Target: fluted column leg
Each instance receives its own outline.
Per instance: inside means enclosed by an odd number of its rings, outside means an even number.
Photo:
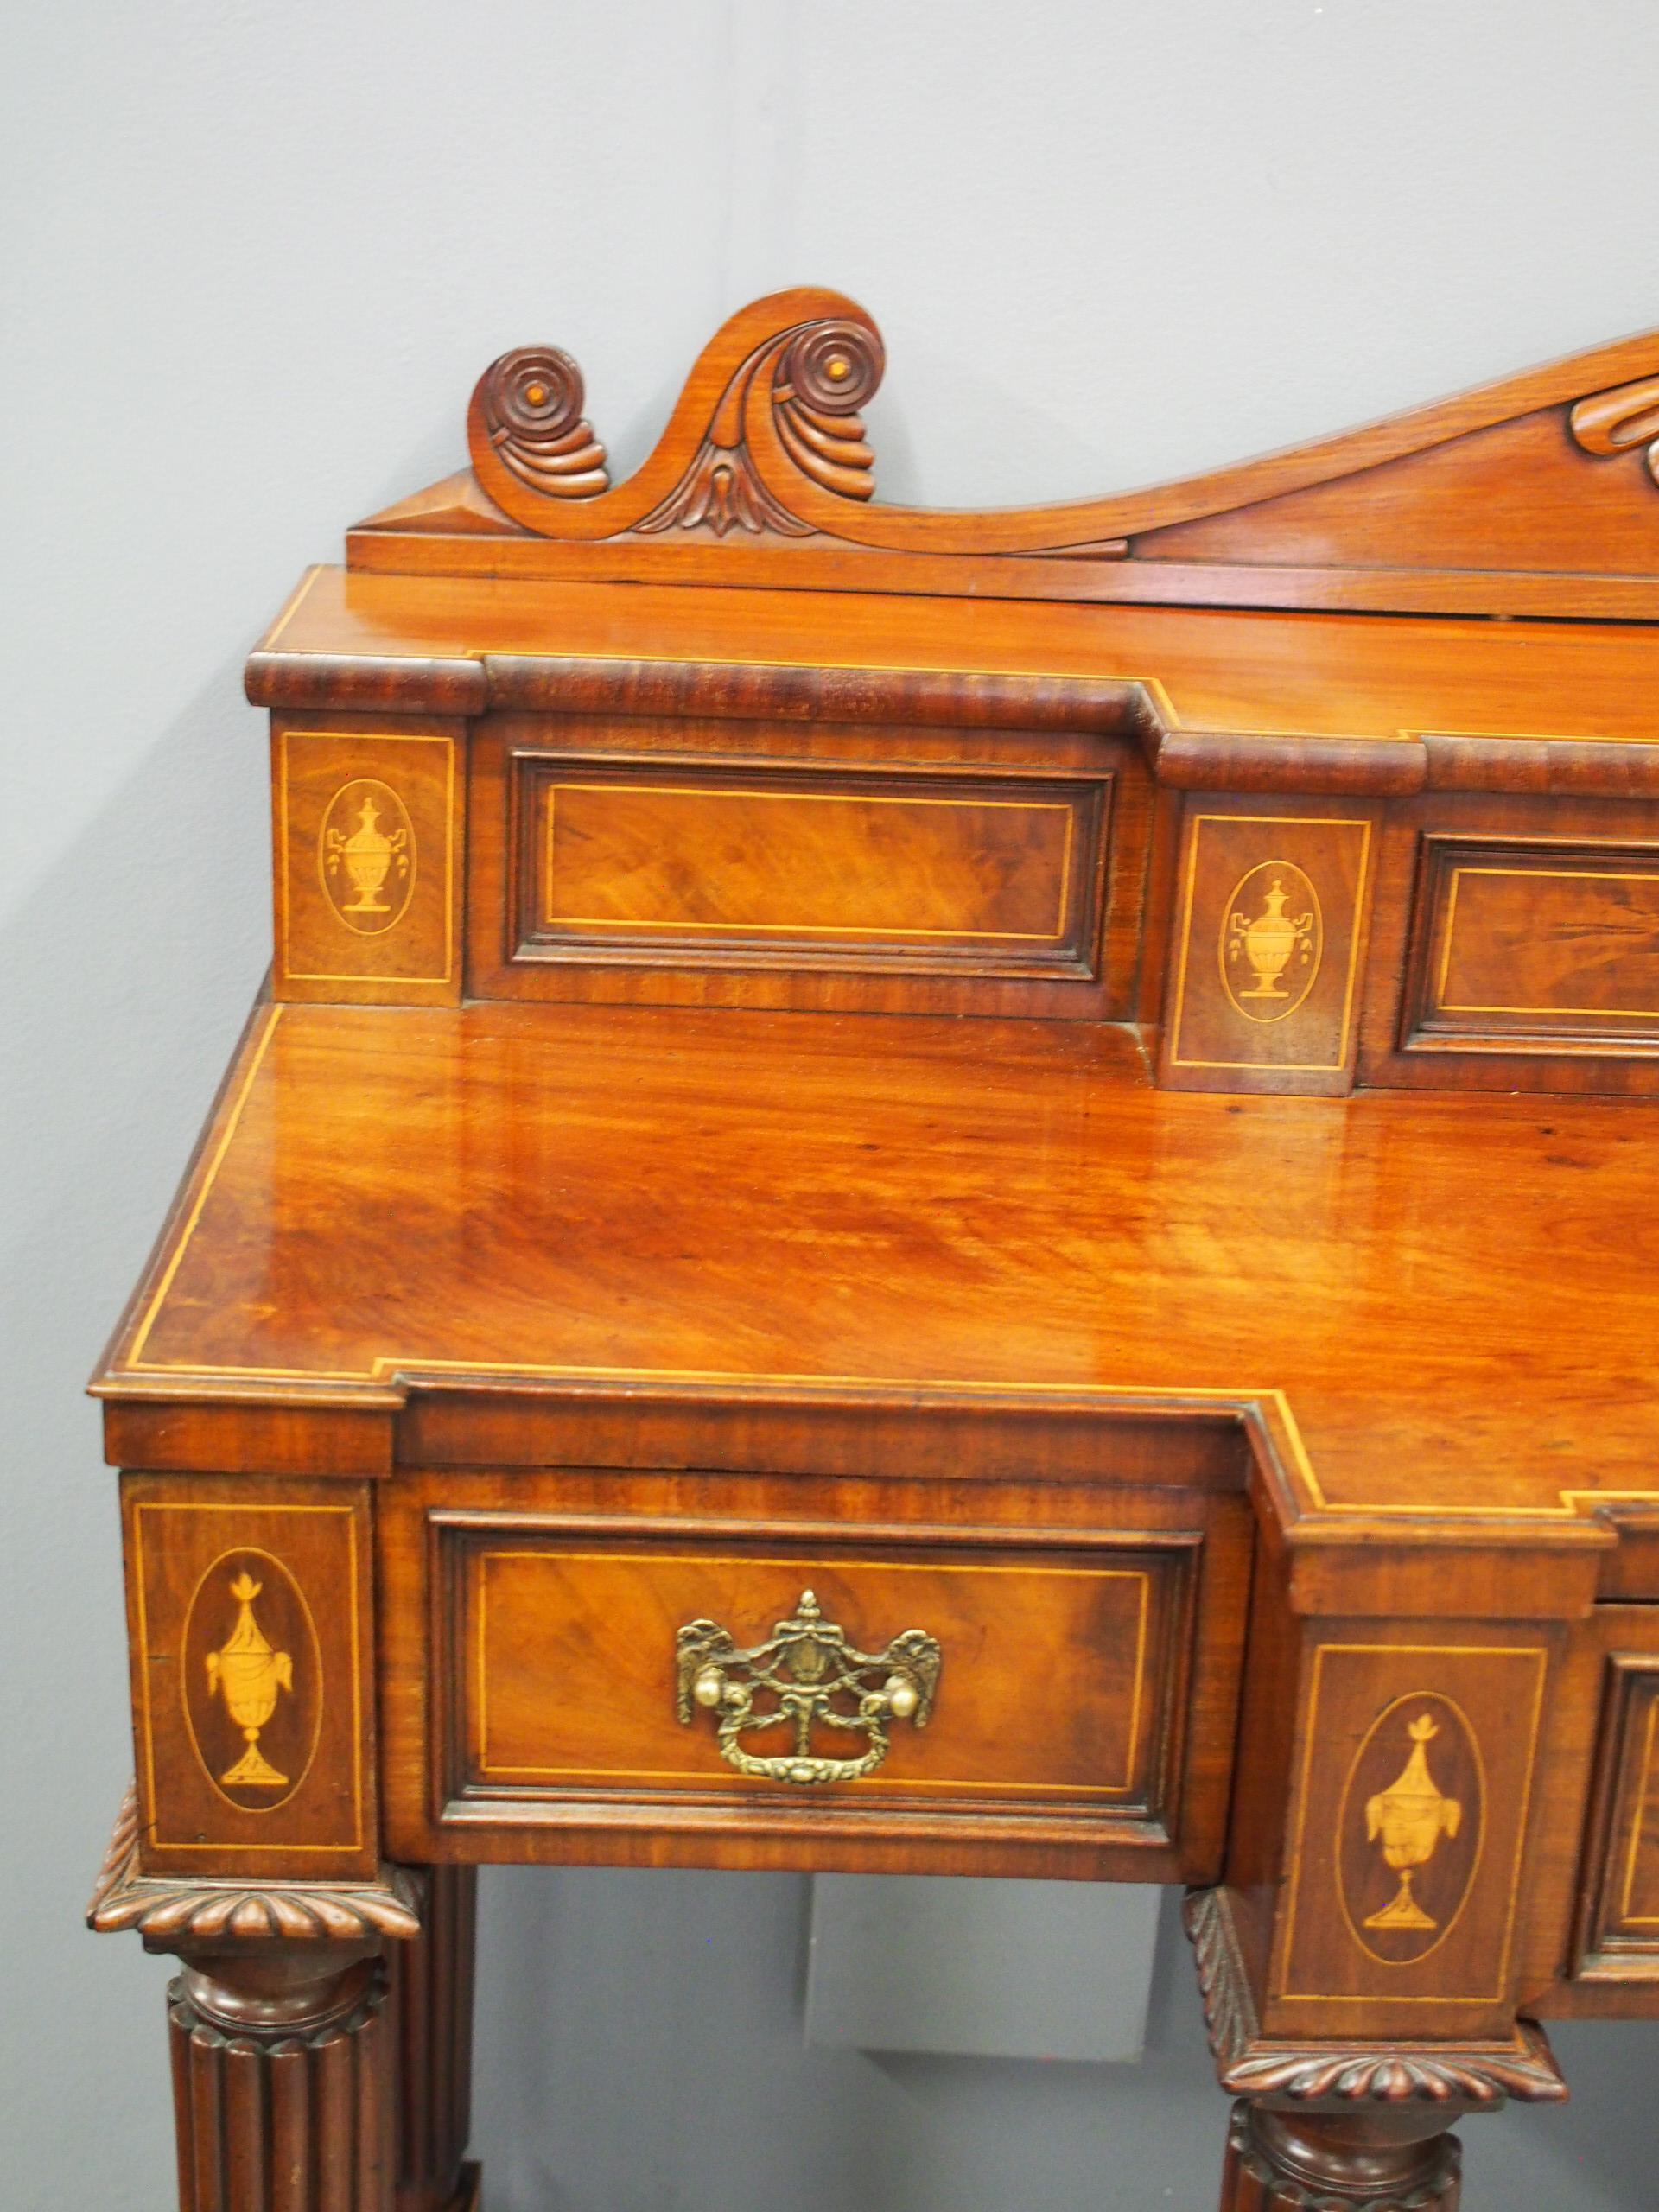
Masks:
[[[393,1948],[390,1955],[398,2049],[397,2212],[476,2212],[480,2170],[464,2162],[470,2131],[471,2076],[476,1873],[471,1867],[442,1866],[428,1870],[420,1937]]]
[[[308,1943],[241,1954],[188,1955],[168,1994],[182,2212],[394,2212],[393,2057],[386,1963],[357,1948]]]
[[[1232,2107],[1220,2212],[1457,2212],[1460,2196],[1460,2147],[1446,2125],[1458,2109],[1381,2107],[1334,2113],[1285,2113],[1245,2101]]]

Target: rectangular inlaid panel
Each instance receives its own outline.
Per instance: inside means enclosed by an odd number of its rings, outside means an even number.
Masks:
[[[372,1870],[378,1865],[367,1487],[353,1482],[249,1482],[127,1476],[123,1490],[138,1780],[146,1867],[254,1875],[304,1868],[318,1879]]]
[[[1587,1911],[1579,1976],[1586,1980],[1659,1980],[1659,1651],[1614,1650],[1605,1661],[1601,1744],[1585,1874]],[[1634,1642],[1653,1637],[1649,1607],[1598,1607],[1598,1615],[1621,1616],[1617,1626]]]
[[[1406,1050],[1500,1043],[1504,1050],[1560,1050],[1576,1041],[1605,1048],[1652,1050],[1659,1041],[1659,846],[1578,844],[1429,836],[1425,840],[1405,1039]]]
[[[664,1535],[566,1535],[551,1524],[510,1529],[442,1529],[442,1616],[452,1638],[442,1675],[456,1688],[448,1794],[471,1800],[621,1791],[634,1798],[798,1796],[786,1774],[760,1774],[723,1753],[718,1726],[728,1706],[703,1707],[677,1676],[677,1636],[693,1623],[715,1629],[707,1653],[731,1683],[751,1683],[754,1719],[781,1711],[781,1692],[811,1690],[844,1645],[882,1661],[798,1724],[787,1718],[736,1731],[735,1749],[753,1758],[864,1758],[874,1745],[858,1702],[898,1669],[925,1688],[930,1662],[904,1650],[937,1647],[938,1679],[924,1726],[904,1714],[887,1718],[887,1752],[857,1774],[813,1779],[811,1800],[889,1805],[1105,1812],[1158,1823],[1170,1814],[1165,1781],[1192,1599],[1192,1539],[994,1551],[742,1535],[689,1542]],[[801,1669],[772,1651],[754,1675],[729,1655],[767,1649],[787,1621],[821,1623],[818,1659]]]
[[[274,734],[276,995],[291,999],[401,1003],[456,1003],[461,988],[459,823],[461,779],[453,734],[415,731],[279,726]]]
[[[1323,1641],[1312,1651],[1301,1700],[1287,1861],[1290,1875],[1263,2025],[1271,2031],[1306,2029],[1317,2007],[1333,2018],[1363,2009],[1367,2035],[1423,2023],[1434,2007],[1446,2017],[1499,2010],[1509,1999],[1522,1856],[1533,1792],[1550,1650],[1521,1634],[1442,1638],[1427,1634],[1414,1642]]]
[[[1356,1039],[1357,986],[1372,868],[1373,823],[1363,814],[1282,811],[1196,799],[1188,804],[1179,880],[1164,1033],[1162,1079],[1173,1086],[1208,1090],[1342,1091],[1351,1084]]]
[[[540,761],[520,764],[518,787],[518,957],[690,956],[706,963],[875,965],[904,972],[965,968],[996,975],[1093,974],[1109,780],[1006,779],[702,767],[668,761],[639,768]]]

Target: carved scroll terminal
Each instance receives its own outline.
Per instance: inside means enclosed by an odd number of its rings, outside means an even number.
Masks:
[[[1598,456],[1615,455],[1647,444],[1646,464],[1649,475],[1659,484],[1659,378],[1649,378],[1582,398],[1572,408],[1569,419],[1573,436],[1584,451]]]
[[[608,486],[605,450],[582,415],[584,385],[576,362],[559,347],[530,345],[501,356],[485,375],[480,396],[491,444],[506,467],[531,489],[557,499],[580,499],[604,492]]]

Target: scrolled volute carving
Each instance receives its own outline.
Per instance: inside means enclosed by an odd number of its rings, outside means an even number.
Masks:
[[[1645,459],[1649,474],[1659,485],[1659,378],[1648,378],[1589,396],[1574,404],[1568,417],[1573,435],[1583,451],[1599,457],[1619,454],[1645,444],[1648,448]]]
[[[557,499],[581,499],[603,493],[608,486],[605,450],[582,414],[584,385],[577,363],[560,348],[548,346],[526,346],[501,355],[481,378],[477,397],[492,447],[507,468],[530,488]]]
[[[235,1943],[277,1941],[361,1942],[412,1938],[420,1933],[421,1896],[417,1878],[404,1868],[385,1866],[379,1881],[340,1883],[245,1881],[140,1873],[138,1868],[138,1822],[136,1789],[128,1789],[87,1909],[87,1923],[96,1933],[137,1929],[152,1948],[172,1949],[213,1942]]]
[[[879,386],[885,366],[884,347],[874,328],[839,319],[810,326],[798,334],[782,354],[772,394],[779,442],[795,465],[826,491],[865,501],[874,494],[874,452],[866,441],[861,411]]]

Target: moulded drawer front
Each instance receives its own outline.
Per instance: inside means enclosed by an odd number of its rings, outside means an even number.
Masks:
[[[1190,1879],[1217,1878],[1229,1798],[1253,1534],[1248,1503],[1231,1484],[1156,1487],[1109,1481],[798,1477],[573,1468],[401,1471],[378,1498],[386,1663],[388,1845],[410,1862],[456,1858]]]
[[[813,1545],[722,1550],[672,1543],[626,1551],[529,1538],[467,1542],[458,1559],[466,1679],[465,1780],[471,1789],[530,1786],[752,1791],[786,1779],[738,1770],[721,1752],[717,1725],[730,1704],[709,1712],[692,1695],[682,1720],[677,1644],[680,1630],[708,1621],[747,1659],[720,1666],[736,1698],[751,1684],[750,1718],[733,1748],[760,1758],[860,1759],[874,1746],[858,1719],[856,1686],[832,1696],[819,1685],[849,1674],[848,1654],[878,1658],[907,1631],[917,1632],[921,1667],[907,1667],[902,1645],[887,1670],[863,1669],[855,1682],[880,1694],[889,1674],[918,1675],[938,1646],[939,1675],[923,1726],[903,1715],[882,1723],[889,1747],[874,1771],[811,1786],[923,1802],[940,1796],[1162,1809],[1161,1764],[1173,1660],[1188,1605],[1190,1549],[874,1558]],[[722,1638],[692,1637],[690,1665],[720,1661]],[[786,1624],[815,1616],[821,1633],[791,1636]],[[781,1696],[792,1690],[799,1717],[782,1712]]]
[[[1651,1605],[1599,1604],[1583,1634],[1602,1652],[1601,1722],[1582,1881],[1578,1977],[1587,1981],[1659,1982],[1659,1650],[1656,1650]]]

